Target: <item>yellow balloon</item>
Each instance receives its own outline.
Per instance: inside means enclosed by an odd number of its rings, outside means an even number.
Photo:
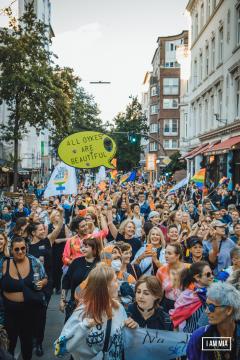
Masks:
[[[76,168],[87,169],[94,168],[98,167],[102,165],[107,168],[114,169],[116,168],[111,164],[111,161],[115,155],[116,151],[116,144],[114,140],[109,136],[105,134],[99,132],[93,131],[85,131],[81,132],[75,133],[65,138],[60,144],[58,148],[58,154],[61,160],[68,165]]]

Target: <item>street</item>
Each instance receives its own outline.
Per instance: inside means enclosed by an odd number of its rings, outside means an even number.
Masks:
[[[54,356],[54,348],[53,344],[59,335],[63,325],[64,319],[64,315],[58,309],[59,301],[61,296],[53,294],[48,308],[47,319],[46,329],[44,341],[43,345],[44,353],[43,357],[39,358],[33,353],[32,359],[35,360],[40,359],[44,360],[48,360],[57,359]],[[16,352],[16,358],[22,360],[22,357],[18,354],[20,354],[20,348],[19,343]],[[71,355],[67,355],[61,358],[64,359],[69,359]]]

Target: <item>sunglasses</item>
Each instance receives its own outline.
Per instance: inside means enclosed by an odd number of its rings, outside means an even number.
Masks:
[[[205,274],[203,274],[204,277],[204,275],[208,278],[209,278],[213,276],[213,273],[212,272],[208,272]]]
[[[206,303],[206,309],[208,309],[208,311],[212,313],[216,311],[214,310],[219,307],[224,307],[228,305],[216,305],[212,303]]]
[[[25,246],[23,247],[19,247],[21,248],[17,247],[13,249],[16,253],[19,253],[21,250],[21,252],[25,252],[26,251],[26,247]]]
[[[169,215],[169,213],[163,213],[163,215]]]

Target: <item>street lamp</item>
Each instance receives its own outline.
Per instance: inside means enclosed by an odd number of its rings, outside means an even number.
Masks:
[[[88,83],[93,84],[111,84],[111,82],[107,81],[91,81]]]

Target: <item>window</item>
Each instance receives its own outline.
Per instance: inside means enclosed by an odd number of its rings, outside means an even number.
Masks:
[[[164,78],[163,81],[163,91],[164,95],[177,95],[179,92],[179,79],[177,78]]]
[[[207,21],[211,13],[211,0],[207,0],[206,16]]]
[[[203,58],[202,53],[200,53],[199,60],[199,73],[200,83],[203,79]]]
[[[222,90],[219,90],[218,93],[218,102],[217,107],[218,105],[218,110],[217,112],[219,116],[219,119],[222,119]]]
[[[170,43],[170,51],[174,51],[175,49],[175,47],[173,43]]]
[[[206,53],[205,64],[205,73],[206,77],[208,76],[209,72],[209,48],[207,45],[206,49]]]
[[[229,8],[227,15],[227,43],[229,43],[230,39],[230,29],[231,31],[230,26],[231,28],[230,20],[231,16],[230,18],[230,10]]]
[[[196,13],[195,18],[195,39],[198,35],[198,13]]]
[[[197,80],[197,61],[195,58],[194,65],[194,74],[193,83],[195,89],[197,86],[198,81]]]
[[[212,95],[210,99],[210,113],[211,125],[213,128],[214,122],[214,96]]]
[[[163,144],[165,149],[169,149],[170,147],[170,140],[164,140],[164,144]]]
[[[163,99],[163,109],[177,109],[178,107],[178,99]]]
[[[208,101],[209,100],[205,99],[205,102],[204,115],[205,120],[204,127],[205,132],[208,128],[208,122],[209,124],[208,117]]]
[[[199,131],[200,133],[202,130],[202,105],[203,104],[199,103],[198,113],[199,119],[198,123]]]
[[[157,86],[153,86],[152,88],[151,86],[151,96],[154,97],[152,96],[157,96]]]
[[[164,122],[164,135],[177,135],[178,133],[178,119],[165,119]]]
[[[184,119],[185,125],[184,123],[185,127],[185,138],[189,137],[188,136],[188,115],[186,112],[184,115]]]
[[[166,62],[165,65],[165,67],[170,68],[177,67],[175,62],[175,65],[174,62]]]
[[[159,108],[159,106],[157,105],[151,105],[150,109],[150,113],[151,115],[156,114],[158,114]]]
[[[158,131],[158,124],[154,123],[152,124],[150,124],[150,133],[157,133]]]
[[[240,78],[239,76],[236,80],[236,116],[239,117],[240,117]]]
[[[177,149],[178,147],[178,140],[176,139],[172,139],[172,147],[173,149]]]
[[[155,142],[150,142],[150,149],[148,150],[153,151],[158,151],[158,144]]]
[[[200,17],[200,29],[201,27],[201,30],[204,25],[204,3],[201,4]]]
[[[215,69],[215,38],[212,38],[211,45],[211,66],[213,72]]]
[[[176,139],[165,139],[163,143],[163,147],[166,149],[177,149],[178,147],[178,140]]]
[[[240,5],[237,9],[237,45],[240,45]]]
[[[223,59],[223,28],[222,26],[219,30],[219,64],[222,63]]]
[[[216,0],[212,0],[212,9],[214,10],[216,6]]]

